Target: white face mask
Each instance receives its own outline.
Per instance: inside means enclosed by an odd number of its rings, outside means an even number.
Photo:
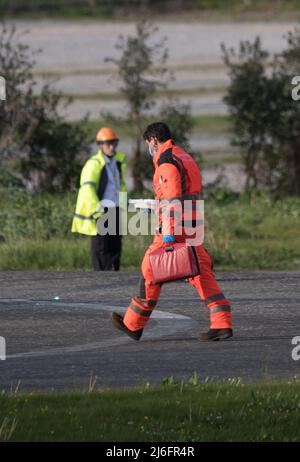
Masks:
[[[149,155],[152,157],[153,157],[154,153],[151,148],[149,144],[148,146]]]

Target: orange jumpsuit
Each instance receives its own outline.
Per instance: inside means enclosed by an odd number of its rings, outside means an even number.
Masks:
[[[140,283],[139,295],[133,297],[123,319],[125,326],[132,331],[136,331],[145,327],[158,300],[162,285],[151,282],[151,271],[148,258],[149,253],[160,247],[168,245],[163,242],[162,234],[169,234],[174,235],[177,243],[187,241],[187,234],[180,229],[183,219],[185,224],[192,220],[191,226],[197,226],[200,222],[196,211],[192,205],[191,211],[183,209],[182,215],[176,215],[176,205],[170,210],[167,206],[159,210],[159,227],[160,233],[156,235],[153,242],[147,250],[142,261],[142,277]],[[202,180],[200,171],[196,163],[191,156],[174,144],[173,140],[167,140],[156,152],[153,159],[155,169],[153,184],[156,199],[164,203],[176,199],[176,203],[186,199],[194,200],[199,199],[202,189]],[[209,309],[211,329],[232,328],[230,302],[223,294],[215,278],[212,268],[212,259],[202,244],[195,247],[200,269],[200,274],[188,280],[195,288]],[[176,221],[176,217],[181,219]]]

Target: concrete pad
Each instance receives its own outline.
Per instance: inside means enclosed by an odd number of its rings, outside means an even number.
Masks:
[[[160,301],[140,342],[135,342],[114,328],[109,319],[111,311],[123,312],[131,298],[136,292],[139,276],[139,272],[103,272],[99,273],[61,272],[54,273],[12,272],[0,272],[0,336],[6,339],[6,361],[0,361],[0,389],[38,390],[88,388],[91,382],[97,387],[121,387],[147,383],[159,383],[162,379],[171,375],[185,380],[196,371],[202,380],[207,377],[226,379],[238,377],[245,381],[284,379],[300,375],[300,362],[292,359],[292,339],[300,334],[299,312],[300,308],[300,271],[256,272],[235,272],[217,273],[217,278],[223,291],[232,303],[234,327],[234,337],[224,342],[202,343],[198,340],[199,333],[207,330],[209,326],[207,309],[193,288],[185,282],[167,283],[163,288]],[[57,295],[61,298],[57,302],[52,298]]]

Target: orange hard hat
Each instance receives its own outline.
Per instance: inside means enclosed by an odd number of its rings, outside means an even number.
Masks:
[[[98,132],[96,136],[96,141],[98,142],[102,142],[109,141],[118,140],[118,138],[116,134],[112,129],[106,127],[102,127]]]

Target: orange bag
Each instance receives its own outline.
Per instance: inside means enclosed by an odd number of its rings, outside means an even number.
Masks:
[[[188,246],[184,243],[176,243],[169,246],[160,248],[154,251],[149,254],[149,263],[151,270],[153,283],[161,283],[183,279],[194,276],[200,273],[198,261],[195,250],[192,246]]]

